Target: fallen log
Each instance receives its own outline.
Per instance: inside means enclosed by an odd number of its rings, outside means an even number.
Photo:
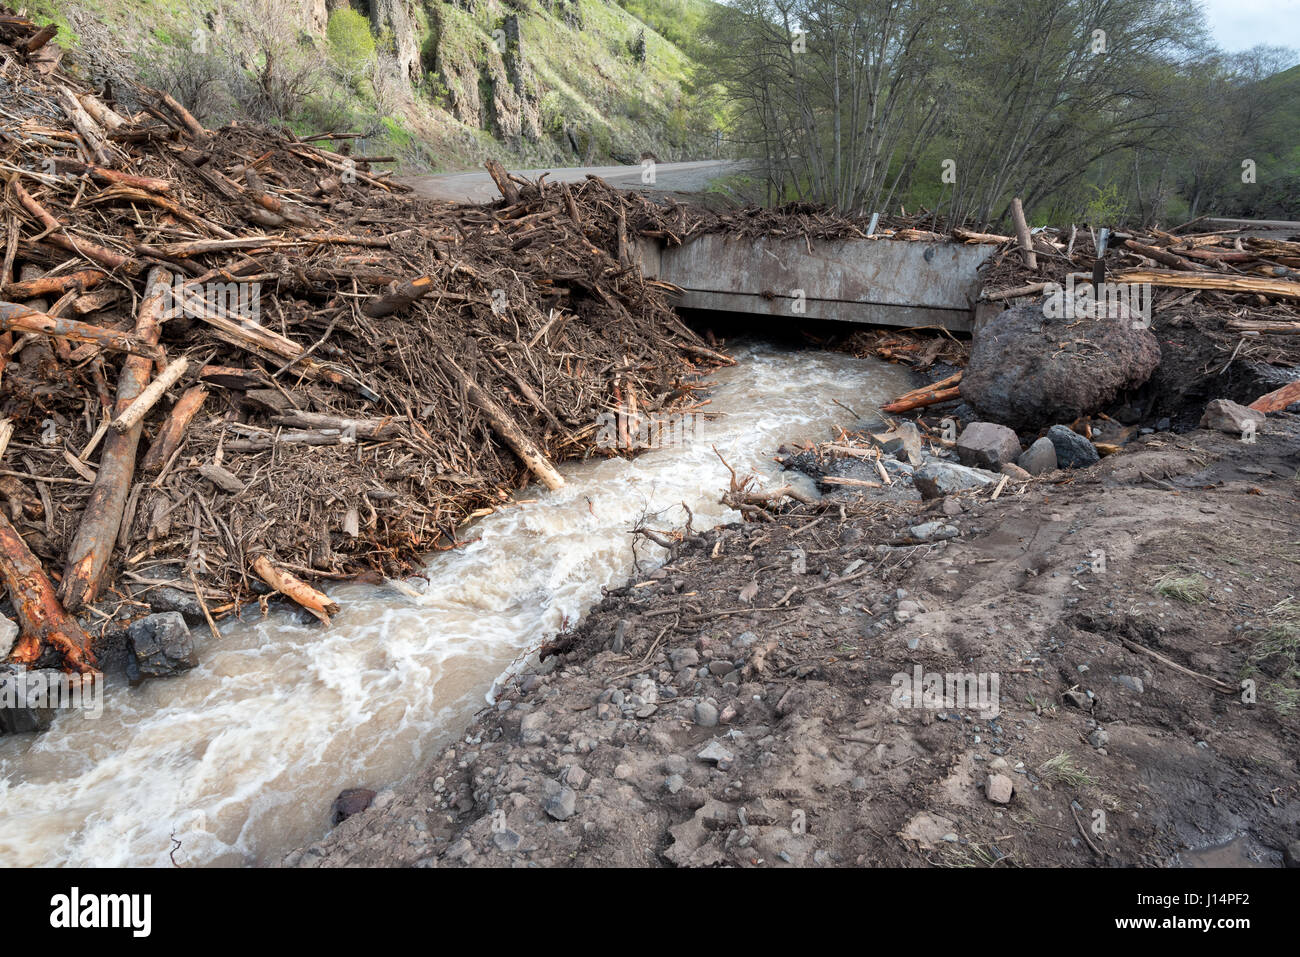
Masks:
[[[1300,283],[1287,281],[1204,274],[1200,273],[1193,274],[1155,270],[1128,270],[1118,274],[1124,281],[1132,283],[1149,283],[1156,286],[1179,288],[1212,290],[1230,292],[1255,293],[1283,297],[1300,298]]]
[[[0,332],[10,331],[39,334],[94,345],[107,351],[118,352],[153,359],[160,354],[157,345],[142,340],[139,336],[109,329],[72,319],[51,316],[22,305],[4,302],[0,302]]]
[[[174,405],[168,417],[142,461],[141,466],[143,472],[158,472],[170,459],[179,446],[190,423],[202,406],[208,395],[208,391],[203,385],[197,385],[188,389]]]
[[[954,237],[966,243],[986,243],[999,244],[1012,241],[1013,237],[995,234],[978,232],[960,227],[954,227],[951,232]]]
[[[1200,271],[1205,268],[1171,252],[1147,245],[1131,239],[1125,239],[1121,242],[1125,247],[1156,261],[1175,269],[1186,271]]]
[[[19,623],[21,636],[10,656],[11,661],[27,664],[35,663],[47,645],[56,649],[62,654],[67,667],[80,673],[93,672],[95,662],[88,635],[59,602],[55,593],[55,587],[40,563],[1,509],[0,512],[0,569]]]
[[[1260,397],[1248,406],[1253,410],[1264,413],[1282,411],[1294,402],[1300,402],[1300,379],[1287,384],[1280,388]]]
[[[253,570],[266,584],[291,599],[327,625],[330,625],[330,615],[338,613],[340,607],[326,596],[287,571],[277,567],[264,555],[259,555],[252,563]]]
[[[564,487],[564,480],[555,469],[546,456],[519,427],[504,409],[499,405],[463,370],[449,358],[443,356],[439,361],[445,372],[463,387],[469,400],[481,409],[496,432],[534,474],[552,491]]]
[[[124,433],[110,430],[105,438],[97,476],[85,505],[77,531],[68,550],[64,578],[59,590],[65,607],[74,613],[95,600],[121,526],[126,499],[134,476],[136,455],[143,424],[138,422]],[[136,339],[156,348],[160,335],[160,322],[171,287],[171,275],[160,267],[149,272],[147,284],[148,293],[139,308],[135,329]],[[113,418],[121,415],[146,388],[153,366],[151,359],[133,355],[124,360],[119,376]]]
[[[1300,322],[1294,321],[1270,320],[1233,319],[1225,322],[1225,329],[1235,332],[1246,332],[1284,334],[1300,334]]]

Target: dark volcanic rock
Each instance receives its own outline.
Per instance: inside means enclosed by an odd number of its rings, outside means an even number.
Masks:
[[[960,385],[960,395],[987,419],[1023,431],[1036,429],[1048,422],[1068,421],[1098,411],[1117,398],[1124,390],[1137,388],[1146,382],[1161,360],[1158,341],[1148,328],[1133,328],[1133,319],[1115,316],[1048,319],[1039,305],[1025,305],[1006,310],[983,325],[974,335],[970,360]]]
[[[374,790],[359,788],[343,790],[332,804],[331,815],[332,825],[336,826],[348,818],[369,808],[376,795]]]
[[[1053,425],[1046,435],[1055,450],[1057,466],[1062,469],[1081,468],[1091,466],[1099,461],[1099,454],[1089,440],[1063,425]]]
[[[194,668],[198,663],[194,642],[182,614],[178,610],[150,615],[132,624],[128,630],[138,670],[127,668],[133,684],[140,678],[172,675]]]

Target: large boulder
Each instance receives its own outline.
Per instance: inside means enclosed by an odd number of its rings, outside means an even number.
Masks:
[[[960,385],[960,396],[980,413],[981,417],[1021,431],[1034,431],[1047,422],[1069,421],[1099,411],[1125,391],[1145,384],[1160,362],[1159,342],[1148,328],[1134,328],[1135,322],[1121,309],[1107,316],[1105,309],[1096,317],[1048,318],[1039,304],[1012,307],[987,322],[974,334],[970,359]]]
[[[955,450],[961,463],[966,466],[987,469],[991,471],[1000,470],[1004,464],[1015,462],[1022,452],[1018,437],[1013,430],[1005,426],[988,422],[973,422],[964,429],[956,441]]]
[[[1018,460],[1017,464],[1031,475],[1040,475],[1055,470],[1057,466],[1057,458],[1054,443],[1045,436],[1035,440]]]

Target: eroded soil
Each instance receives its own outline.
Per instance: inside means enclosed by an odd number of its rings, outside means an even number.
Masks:
[[[1271,416],[1254,444],[1206,431],[1148,435],[1091,469],[1009,484],[994,501],[988,488],[931,502],[880,501],[838,491],[819,512],[803,506],[759,522],[687,536],[668,565],[606,598],[541,666],[525,673],[431,766],[284,863],[300,865],[944,866],[1282,864],[1286,847],[1300,837],[1297,785],[1300,613],[1294,603],[1300,538],[1300,415]],[[997,717],[968,706],[916,707],[890,682],[918,666],[925,672],[997,675]],[[957,538],[916,544],[908,528],[936,519],[956,527]],[[1005,774],[1015,786],[1009,804],[994,803],[985,789],[989,774]]]

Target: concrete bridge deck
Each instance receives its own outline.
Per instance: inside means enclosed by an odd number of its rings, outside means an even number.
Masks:
[[[678,307],[896,326],[937,326],[954,331],[970,331],[980,287],[977,268],[997,247],[949,242],[893,241],[884,238],[826,241],[737,237],[710,233],[673,248],[651,240],[640,240],[639,253],[644,273],[682,288]]]

